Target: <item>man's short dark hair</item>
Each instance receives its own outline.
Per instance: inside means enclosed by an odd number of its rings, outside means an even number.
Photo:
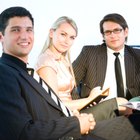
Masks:
[[[30,17],[28,18],[32,21],[33,27],[34,25],[34,20],[30,12],[26,9],[22,7],[17,6],[15,7],[11,7],[4,10],[0,15],[0,33],[1,31],[4,35],[5,28],[7,27],[9,20],[10,19],[14,17]]]
[[[102,35],[104,32],[103,26],[104,22],[110,21],[118,24],[125,30],[127,28],[128,28],[127,22],[126,21],[122,15],[116,13],[113,13],[109,14],[105,16],[104,17],[100,22],[100,31]]]

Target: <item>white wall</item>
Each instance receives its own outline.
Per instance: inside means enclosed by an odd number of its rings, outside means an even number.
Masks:
[[[48,34],[48,31],[53,22],[60,16],[64,16],[65,15],[70,17],[74,19],[78,26],[79,30],[79,34],[71,50],[71,56],[72,60],[74,60],[80,52],[83,45],[90,44],[98,44],[102,43],[102,37],[99,30],[99,23],[100,21],[103,17],[104,16],[109,13],[116,12],[122,14],[128,22],[129,30],[128,44],[133,45],[131,44],[140,45],[140,15],[139,0],[0,0],[0,12],[7,8],[11,6],[23,6],[29,10],[32,14],[34,18],[35,22],[35,40],[34,47],[30,55],[29,62],[31,66],[34,66],[35,62]],[[0,53],[2,52],[1,48],[2,48],[0,45]]]

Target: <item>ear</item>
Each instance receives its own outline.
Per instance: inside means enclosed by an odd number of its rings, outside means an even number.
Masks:
[[[129,31],[127,27],[124,32],[125,32],[125,35],[127,38],[128,34]]]
[[[0,33],[0,41],[1,43],[3,39],[3,35],[1,31]]]
[[[103,40],[105,40],[105,37],[102,33]]]
[[[52,29],[50,29],[49,33],[49,37],[52,38],[53,36],[54,30]]]

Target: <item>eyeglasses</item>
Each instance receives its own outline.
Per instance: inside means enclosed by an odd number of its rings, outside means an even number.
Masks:
[[[104,35],[107,36],[111,35],[113,31],[114,34],[118,34],[122,32],[123,29],[117,28],[113,30],[111,31],[112,30],[108,30],[104,31]]]

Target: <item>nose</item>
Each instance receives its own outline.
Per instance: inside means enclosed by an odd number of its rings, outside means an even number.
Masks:
[[[69,45],[73,42],[72,41],[70,37],[66,37],[65,39],[65,43]]]
[[[65,43],[68,44],[69,40],[69,38],[67,37],[65,37]]]
[[[20,37],[23,39],[27,39],[28,35],[27,31],[21,31]]]

